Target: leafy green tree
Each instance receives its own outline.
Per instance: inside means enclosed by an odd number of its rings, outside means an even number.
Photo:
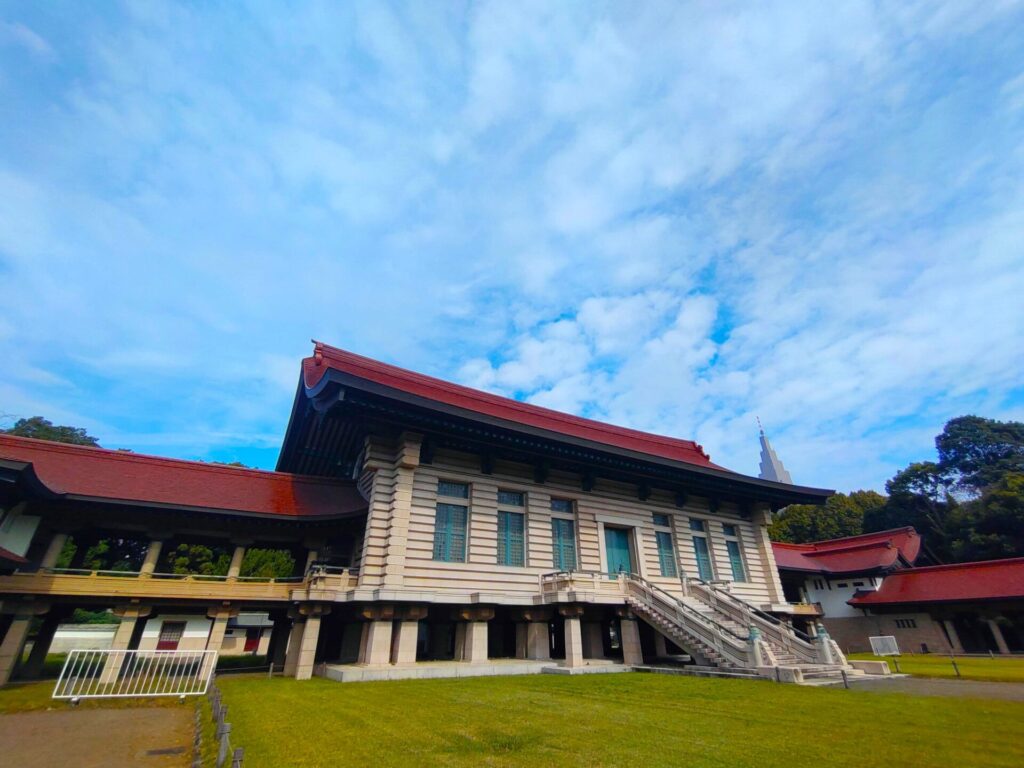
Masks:
[[[941,466],[933,462],[917,462],[900,471],[886,483],[888,502],[865,516],[864,525],[865,533],[907,526],[912,526],[922,535],[925,554],[935,563],[951,562],[954,557],[952,546],[954,520],[953,511],[958,504],[952,494],[955,482]]]
[[[208,546],[204,544],[186,543],[181,543],[169,551],[165,559],[171,573],[180,574],[227,575],[231,557],[225,548]]]
[[[778,513],[769,530],[770,536],[773,540],[795,543],[804,543],[855,535],[862,533],[864,513],[864,505],[869,499],[861,494],[873,492],[858,491],[856,500],[853,493],[849,496],[839,493],[829,498],[823,506],[813,505],[790,505]],[[880,494],[873,494],[881,498]]]
[[[252,548],[247,550],[240,569],[240,576],[272,578],[285,578],[294,574],[295,560],[291,552],[285,549],[272,549]]]
[[[121,620],[109,611],[91,611],[86,609],[76,608],[72,613],[71,622],[79,624],[118,624]]]
[[[82,562],[82,567],[91,570],[107,570],[114,571],[135,572],[140,569],[148,547],[146,542],[130,539],[112,537],[101,539],[87,549]]]
[[[79,428],[54,424],[41,416],[19,419],[12,428],[0,431],[5,434],[80,445],[99,446],[98,440],[88,434],[84,428]]]
[[[1019,556],[1024,552],[1024,473],[1007,473],[993,486],[988,488],[979,499],[961,505],[957,521],[957,529],[953,549],[957,558],[964,561],[994,559]]]
[[[939,464],[946,476],[954,480],[958,488],[972,495],[980,495],[986,488],[996,485],[1006,474],[1024,472],[1024,422],[1003,422],[976,416],[962,416],[949,421],[936,439]]]

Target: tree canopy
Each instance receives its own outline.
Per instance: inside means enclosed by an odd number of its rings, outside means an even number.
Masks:
[[[0,431],[5,434],[80,445],[99,446],[97,438],[90,436],[84,428],[80,428],[61,425],[55,425],[50,421],[40,416],[34,416],[29,418],[21,418],[9,429]]]
[[[769,530],[772,540],[796,543],[803,543],[855,535],[863,532],[865,515],[874,513],[876,509],[885,505],[887,498],[874,491],[856,491],[848,495],[838,493],[828,499],[825,505],[791,505],[778,512]]]

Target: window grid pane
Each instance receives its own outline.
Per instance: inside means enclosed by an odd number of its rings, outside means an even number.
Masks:
[[[553,562],[556,569],[563,571],[576,570],[576,553],[574,529],[574,521],[561,519],[552,519]]]
[[[554,498],[551,501],[551,511],[568,514],[573,514],[573,503],[571,500]]]
[[[706,581],[710,581],[714,579],[709,549],[706,537],[694,536],[693,540],[697,561],[699,579]]]
[[[726,536],[737,537],[737,530],[735,525],[727,524],[723,524],[723,531]]]
[[[659,562],[662,577],[677,577],[677,572],[671,534],[667,532],[662,532],[658,531],[656,534]]]
[[[499,505],[521,507],[525,506],[525,498],[522,492],[499,490],[497,500]]]
[[[738,541],[728,540],[726,541],[732,573],[733,580],[738,581],[746,581],[744,566]]]
[[[705,523],[703,520],[699,519],[691,518],[689,522],[690,529],[694,531],[703,533],[706,532]]]
[[[670,520],[668,515],[664,514],[653,514],[653,523],[655,526],[668,527],[670,526]]]
[[[454,481],[439,480],[437,495],[450,497],[468,499],[469,497],[469,485],[465,483],[453,482]]]
[[[524,520],[524,515],[520,513],[500,511],[498,515],[498,564],[522,567],[525,561]]]
[[[465,562],[466,528],[468,510],[466,506],[439,503],[436,510],[433,555],[435,560],[451,562]]]

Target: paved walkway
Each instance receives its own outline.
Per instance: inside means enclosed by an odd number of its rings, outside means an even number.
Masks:
[[[21,768],[52,768],[56,765],[83,768],[183,767],[191,764],[194,733],[194,715],[192,707],[173,708],[87,709],[40,711],[0,715],[0,743],[3,753],[0,763]]]
[[[895,692],[918,695],[969,698],[999,699],[1024,702],[1024,683],[987,682],[915,677],[902,677],[893,679],[861,680],[851,681],[851,691]]]

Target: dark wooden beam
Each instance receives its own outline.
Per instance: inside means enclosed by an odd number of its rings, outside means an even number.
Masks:
[[[651,486],[647,483],[640,483],[637,488],[637,493],[639,501],[643,502],[649,499],[651,492]]]
[[[549,463],[546,461],[537,461],[534,466],[534,481],[539,484],[543,484],[547,481],[549,473]]]
[[[429,436],[425,436],[421,444],[420,453],[420,460],[421,464],[432,465],[435,455],[435,450],[433,441]]]
[[[709,499],[709,510],[713,513],[717,512],[720,506],[720,502],[718,498],[713,497]]]
[[[688,500],[688,494],[684,491],[677,491],[675,495],[675,503],[677,507],[681,508],[685,506]]]
[[[584,492],[591,492],[595,486],[596,480],[595,472],[590,471],[586,471],[582,474],[581,483],[581,487]]]
[[[481,473],[487,475],[492,474],[494,469],[494,455],[488,452],[484,452],[480,454],[480,459]]]

